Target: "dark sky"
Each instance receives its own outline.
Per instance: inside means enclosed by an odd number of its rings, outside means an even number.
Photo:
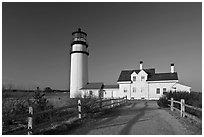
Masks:
[[[139,69],[139,61],[142,59],[144,68],[156,68],[156,72],[170,72],[170,64],[175,63],[175,69],[178,73],[180,83],[192,86],[192,90],[197,91],[202,91],[202,9],[202,3],[195,3],[2,3],[2,76],[3,84],[19,88],[32,89],[38,86],[43,89],[44,87],[49,86],[54,89],[69,89],[70,56],[69,51],[70,47],[71,33],[81,27],[83,31],[87,32],[90,52],[89,61],[89,82],[103,82],[106,84],[116,84],[118,78],[121,70],[128,69]]]

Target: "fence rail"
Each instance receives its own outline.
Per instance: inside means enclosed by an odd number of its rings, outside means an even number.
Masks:
[[[32,106],[29,106],[28,111],[29,109],[28,114],[19,115],[19,116],[10,117],[6,118],[6,117],[2,119],[4,123],[5,122],[9,120],[13,120],[26,119],[27,117],[27,134],[30,135],[34,134],[35,132],[39,130],[39,128],[43,128],[44,126],[52,124],[55,122],[67,120],[70,118],[75,118],[80,120],[80,119],[84,118],[85,112],[84,113],[82,108],[84,107],[83,101],[82,103],[80,98],[79,100],[78,98],[78,104],[70,106],[66,106],[58,108],[47,110],[35,113],[35,111]],[[126,97],[120,98],[104,99],[100,99],[95,102],[99,106],[94,108],[98,108],[97,111],[92,112],[95,113],[96,113],[101,111],[106,108],[106,109],[113,108],[117,106],[119,106],[127,102],[127,95]],[[42,116],[45,115],[44,117],[45,117],[45,121],[41,123],[36,123],[35,121],[38,117]],[[53,118],[53,114],[60,114],[63,112],[68,112],[64,114],[66,115],[64,116],[58,116],[60,117]],[[20,131],[16,131],[15,133],[22,133],[24,130],[24,133],[26,129],[25,128]],[[9,130],[8,132],[3,133],[5,134],[10,134]],[[10,133],[13,134],[14,134],[14,132]],[[48,114],[46,115],[44,114]]]
[[[70,108],[74,108],[78,106],[77,105],[73,105],[71,106],[66,106],[58,108],[47,110],[35,113],[35,116],[42,114],[49,113],[62,110]]]
[[[185,104],[185,108],[186,107],[199,111],[203,112],[202,111],[202,110],[203,109],[199,108]]]
[[[172,111],[176,110],[180,112],[180,116],[183,117],[187,116],[188,117],[195,120],[200,123],[202,123],[202,120],[201,120],[195,116],[186,112],[185,110],[186,106],[188,108],[202,112],[202,108],[200,108],[188,105],[189,104],[185,104],[185,100],[183,99],[182,98],[180,102],[178,101],[173,100],[173,98],[170,98],[172,99],[167,101],[171,102],[170,105],[167,105],[171,108],[171,112]],[[180,109],[175,107],[174,108],[174,103],[180,104]]]

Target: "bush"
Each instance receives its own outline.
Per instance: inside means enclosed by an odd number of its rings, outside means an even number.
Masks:
[[[168,100],[166,96],[162,96],[157,102],[158,106],[166,108],[164,107],[168,107]]]
[[[50,87],[46,87],[44,90],[44,92],[48,92],[49,93],[54,92]]]

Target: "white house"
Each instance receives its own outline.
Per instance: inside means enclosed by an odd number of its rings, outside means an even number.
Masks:
[[[170,91],[185,92],[190,92],[191,88],[191,87],[184,85],[180,84],[178,78],[178,74],[174,70],[174,64],[171,64],[171,72],[167,73],[155,73],[155,68],[145,69],[143,69],[143,63],[144,62],[140,61],[140,69],[136,70],[122,70],[117,81],[118,85],[105,85],[101,82],[102,83],[88,83],[87,85],[80,89],[82,92],[82,97],[93,97],[108,98],[112,98],[123,97],[127,96],[128,99],[142,99],[153,100],[157,100],[164,94]]]
[[[191,87],[186,86],[179,83],[178,82],[178,77],[177,72],[174,71],[174,64],[171,64],[171,72],[167,73],[155,73],[155,68],[147,69],[143,69],[143,63],[144,62],[140,61],[140,69],[138,70],[125,70],[121,71],[119,78],[117,82],[119,85],[119,96],[127,96],[129,100],[130,99],[141,99],[156,100],[160,98],[161,96],[167,92],[172,91],[183,91],[190,92]]]

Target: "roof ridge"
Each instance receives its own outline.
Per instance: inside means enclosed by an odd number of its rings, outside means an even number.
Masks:
[[[141,69],[125,69],[121,71],[133,71],[138,70],[139,71]],[[154,68],[149,68],[145,69],[146,68],[142,69],[145,70],[156,69]]]
[[[120,85],[118,84],[103,84],[106,85]]]
[[[97,83],[104,83],[102,82],[89,82],[86,84]]]
[[[172,72],[167,72],[161,73],[163,72],[159,73],[154,73],[157,74],[176,74],[178,72],[170,73]]]

